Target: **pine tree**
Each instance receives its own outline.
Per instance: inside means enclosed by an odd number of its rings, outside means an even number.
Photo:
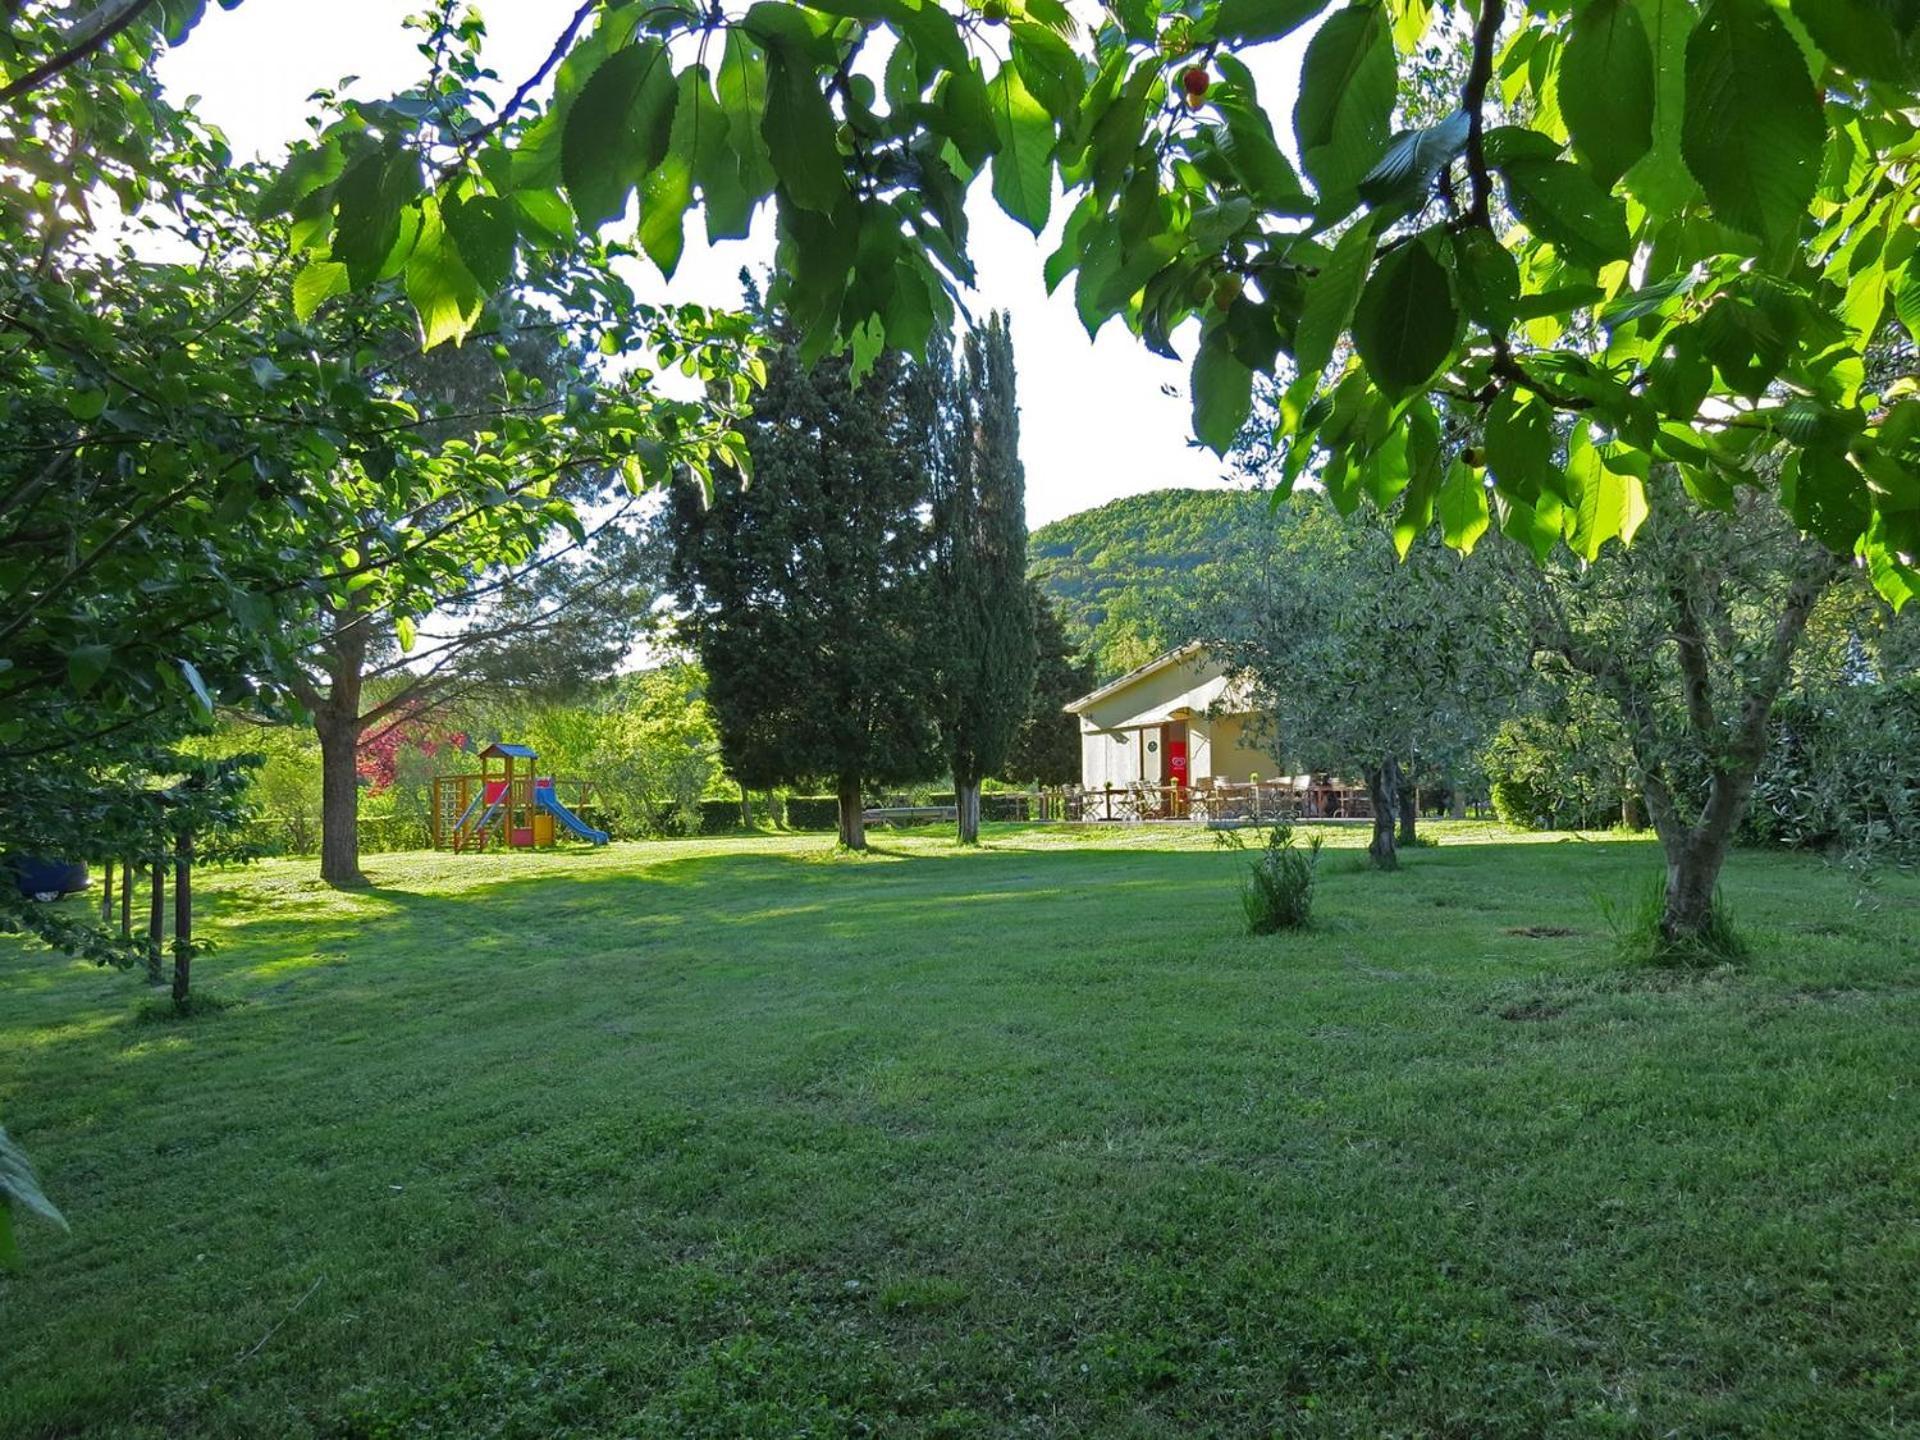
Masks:
[[[965,845],[978,841],[980,784],[1003,764],[1027,714],[1035,670],[1034,616],[1026,574],[1024,471],[1018,456],[1018,417],[1011,335],[1003,314],[965,336],[958,376],[947,378],[951,367],[937,345],[925,368],[927,385],[948,403],[935,406],[931,493],[941,652],[940,721],[956,793],[958,839]]]
[[[758,789],[831,775],[839,793],[841,843],[864,849],[863,787],[929,778],[938,768],[933,631],[928,615],[931,538],[925,518],[924,432],[916,431],[915,379],[897,357],[884,354],[856,387],[844,356],[804,364],[793,327],[778,321],[765,385],[745,426],[753,477],[717,472],[710,500],[689,483],[676,484],[667,518],[675,543],[670,575],[709,682],[708,694],[728,771],[743,785]]]

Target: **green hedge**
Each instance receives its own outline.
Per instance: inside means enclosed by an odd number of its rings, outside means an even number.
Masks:
[[[785,802],[785,822],[788,828],[796,830],[824,830],[837,831],[839,824],[839,804],[836,796],[788,796]]]
[[[790,796],[785,801],[786,827],[796,830],[837,830],[839,821],[837,796]],[[981,814],[984,821],[1022,821],[1030,818],[1030,799],[1024,792],[983,792],[981,796]],[[917,803],[927,806],[953,806],[957,802],[953,792],[933,792]]]
[[[320,853],[320,827],[317,815],[312,817],[258,816],[239,828],[236,842],[265,856],[306,856]],[[360,816],[358,819],[359,850],[364,854],[421,850],[431,848],[431,832],[426,822],[413,816]]]
[[[988,792],[981,795],[981,815],[983,820],[1004,822],[1025,821],[1031,818],[1029,795],[1019,792]]]
[[[703,799],[698,806],[698,834],[711,835],[730,833],[743,828],[739,803],[737,799]]]

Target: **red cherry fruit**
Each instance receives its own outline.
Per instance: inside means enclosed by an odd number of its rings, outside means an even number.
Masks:
[[[1191,97],[1197,98],[1204,97],[1210,86],[1210,74],[1202,67],[1197,66],[1187,69],[1182,76],[1182,85],[1186,93]]]

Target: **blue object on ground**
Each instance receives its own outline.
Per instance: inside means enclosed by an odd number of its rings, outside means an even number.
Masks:
[[[63,895],[84,892],[90,888],[90,877],[87,864],[43,857],[15,856],[7,859],[6,864],[14,873],[18,888],[22,894],[35,898],[57,898]]]
[[[534,794],[536,804],[555,816],[558,821],[577,836],[596,845],[607,844],[610,837],[606,832],[590,826],[556,798],[551,788],[535,787]]]

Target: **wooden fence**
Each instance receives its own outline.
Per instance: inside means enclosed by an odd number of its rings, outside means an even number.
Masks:
[[[1048,821],[1118,823],[1175,820],[1211,823],[1262,823],[1306,819],[1369,819],[1373,811],[1365,791],[1331,783],[1299,788],[1289,781],[1208,784],[1191,787],[1140,784],[1100,789],[1073,787],[1043,790],[1036,797],[1035,818]]]

